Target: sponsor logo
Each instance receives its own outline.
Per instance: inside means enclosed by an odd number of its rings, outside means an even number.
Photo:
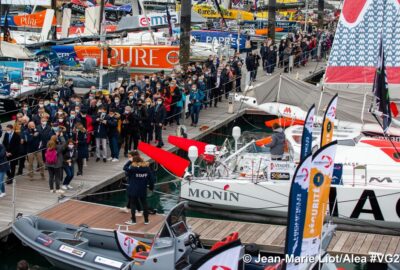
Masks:
[[[323,184],[324,180],[324,175],[322,173],[318,173],[314,176],[313,181],[315,186],[318,187],[319,187]]]
[[[223,189],[226,191],[227,190],[230,188],[230,185],[226,184],[228,185],[225,185]]]
[[[146,21],[146,17],[139,17],[139,25],[142,27],[146,27],[150,25],[153,26],[165,25],[169,23],[168,22],[167,15],[161,15],[163,16],[157,15],[149,15],[151,16],[147,16],[148,19]],[[171,13],[171,23],[174,24],[178,22],[178,18],[176,13]]]
[[[284,111],[282,112],[285,114],[291,114],[291,108],[289,107],[285,107]]]
[[[189,192],[188,197],[196,198],[201,199],[199,198],[205,199],[209,199],[223,201],[234,201],[239,202],[239,193],[229,191],[225,190],[211,190],[213,191],[207,190],[203,190],[195,188],[189,188]],[[224,188],[225,189],[226,185]]]
[[[42,245],[47,247],[51,245],[52,244],[54,240],[48,236],[44,234],[40,234],[35,240],[35,242],[36,242]]]
[[[332,106],[327,114],[327,116],[331,118],[335,118],[336,114],[336,107],[334,107]]]
[[[301,176],[303,176],[304,174],[303,182],[306,182],[309,176],[309,172],[307,168],[303,168],[301,172],[302,173]]]
[[[273,180],[290,180],[290,175],[289,173],[279,172],[271,172],[270,174],[270,178]]]
[[[323,155],[325,156],[322,156],[321,160],[312,161],[314,162],[314,164],[318,165],[322,165],[323,167],[327,169],[331,166],[332,166],[333,162],[332,158],[329,156]]]
[[[290,169],[290,167],[289,163],[275,163],[271,162],[270,164],[271,170],[279,170],[284,169],[282,170],[289,169]]]
[[[171,64],[171,65],[175,65],[179,63],[179,53],[176,51],[172,51],[168,52],[168,53],[166,57],[167,62]]]
[[[328,162],[328,164],[323,167],[328,168],[331,166],[332,166],[333,161],[331,157],[326,155],[323,155],[321,159],[321,160],[325,160],[325,158]]]

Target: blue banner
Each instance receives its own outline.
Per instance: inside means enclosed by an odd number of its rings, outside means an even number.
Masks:
[[[213,31],[199,30],[197,31],[191,31],[191,35],[197,40],[195,41],[210,43],[217,42],[222,44],[226,44],[230,45],[232,49],[237,49],[237,46],[238,34],[233,32],[225,32]],[[244,35],[240,34],[240,40],[239,49],[245,49],[245,44],[247,36],[248,35]]]
[[[132,6],[129,4],[125,4],[127,5],[117,6],[105,6],[105,11],[113,11],[120,12],[131,13],[132,11]]]
[[[293,256],[297,257],[301,255],[302,244],[303,238],[303,233],[306,215],[309,185],[310,181],[310,174],[312,163],[312,155],[310,154],[304,158],[297,168],[292,181],[289,198],[288,217],[288,225],[286,234],[286,238],[285,253],[289,256],[293,255]]]
[[[314,123],[315,111],[315,105],[313,104],[311,108],[309,110],[306,117],[304,125],[302,135],[301,152],[300,161],[304,160],[306,156],[310,155],[312,151],[312,131]]]

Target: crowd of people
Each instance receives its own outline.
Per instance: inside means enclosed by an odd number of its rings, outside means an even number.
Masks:
[[[260,65],[267,75],[272,75],[276,67],[283,68],[285,73],[289,72],[291,68],[305,66],[308,61],[318,61],[327,57],[332,46],[334,34],[326,30],[322,31],[318,29],[309,33],[296,32],[298,33],[289,33],[285,39],[280,40],[279,44],[277,44],[270,38],[266,39],[261,45],[259,51],[255,50],[248,52],[246,59],[246,67],[248,72],[250,72],[250,81],[255,81]],[[292,66],[290,62],[292,56],[293,61]]]
[[[177,70],[168,75],[162,71],[148,75],[142,75],[137,78],[122,82],[119,86],[111,91],[100,91],[94,86],[82,97],[75,94],[73,80],[69,79],[60,90],[53,93],[49,98],[41,99],[33,106],[24,103],[16,116],[15,124],[7,126],[3,143],[0,147],[0,182],[0,197],[6,196],[4,183],[11,184],[16,175],[24,174],[25,162],[27,166],[25,173],[33,180],[34,174],[38,173],[44,178],[47,169],[50,192],[62,194],[73,187],[71,183],[75,175],[75,163],[77,168],[76,175],[82,175],[88,159],[93,156],[96,162],[119,162],[121,148],[126,158],[129,152],[137,149],[139,141],[155,144],[158,148],[164,146],[162,132],[169,125],[180,125],[183,119],[191,118],[191,126],[197,127],[201,111],[213,106],[217,107],[222,100],[227,98],[231,91],[240,91],[242,59],[237,55],[227,59],[210,56],[204,63],[192,63],[184,70]],[[5,175],[9,178],[4,181]]]

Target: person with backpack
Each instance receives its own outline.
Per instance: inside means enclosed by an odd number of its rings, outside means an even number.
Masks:
[[[70,185],[70,184],[74,176],[74,165],[77,159],[77,151],[75,147],[74,142],[71,138],[70,140],[69,138],[67,146],[68,147],[63,150],[63,159],[64,161],[63,168],[66,174],[66,175],[64,179],[63,184],[61,188],[64,190],[69,190],[74,188]]]
[[[63,194],[65,192],[60,189],[60,184],[62,176],[63,158],[63,152],[65,145],[65,138],[61,132],[57,132],[57,134],[52,136],[47,145],[47,148],[45,154],[46,161],[45,162],[49,175],[49,182],[50,192],[53,193]],[[55,184],[55,189],[53,188]]]

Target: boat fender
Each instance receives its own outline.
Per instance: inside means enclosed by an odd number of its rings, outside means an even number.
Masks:
[[[233,241],[237,240],[239,236],[238,232],[234,232],[229,235],[221,240],[217,242],[212,246],[210,250],[212,251],[221,247]]]

